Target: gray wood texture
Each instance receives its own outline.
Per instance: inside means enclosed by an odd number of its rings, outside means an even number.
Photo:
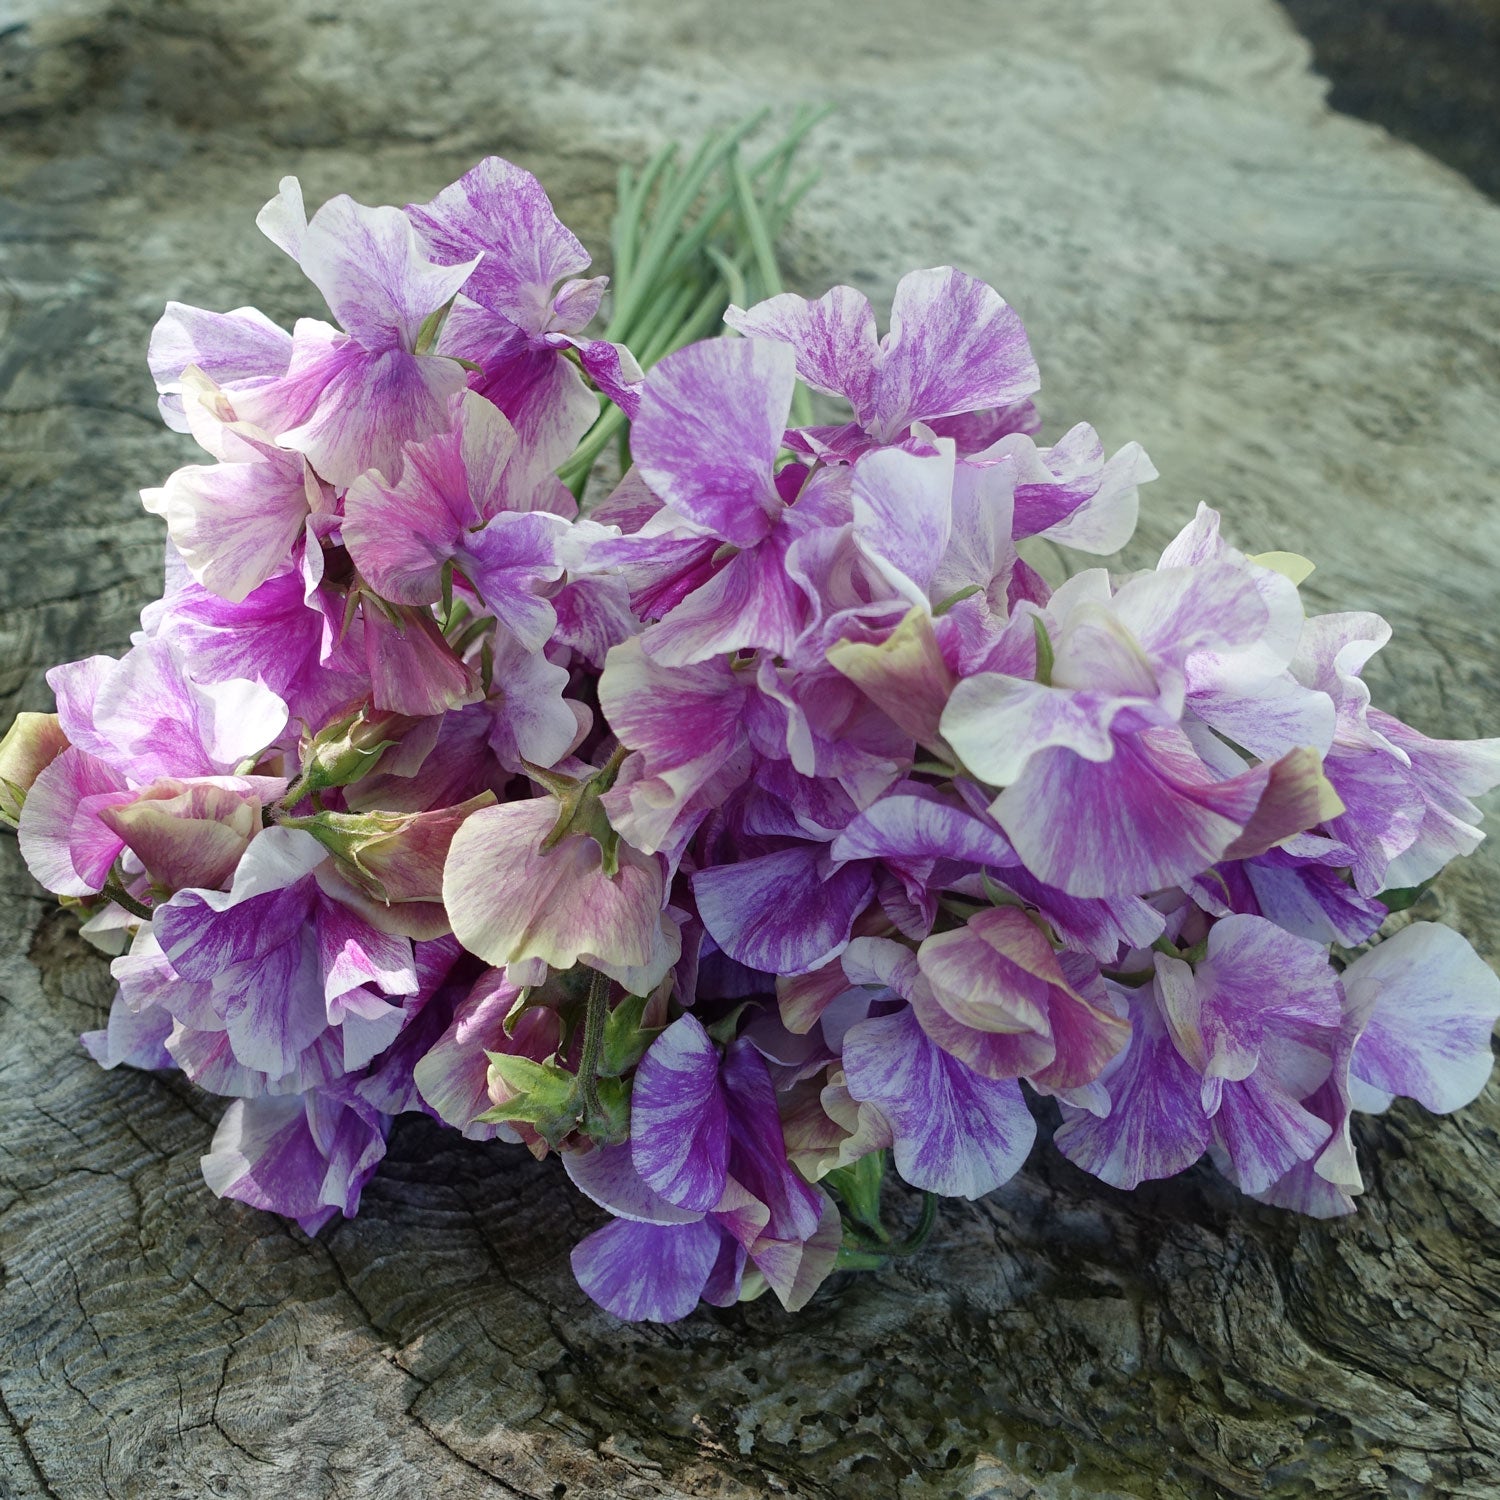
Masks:
[[[370,202],[420,200],[490,150],[530,165],[589,244],[603,246],[616,164],[757,106],[832,97],[842,111],[809,148],[825,175],[787,239],[793,282],[809,292],[846,279],[886,299],[902,269],[953,261],[995,282],[1026,318],[1042,367],[1048,432],[1091,419],[1111,446],[1138,437],[1162,469],[1129,561],[1145,560],[1206,498],[1247,550],[1293,549],[1320,562],[1308,590],[1318,608],[1381,608],[1398,632],[1372,673],[1380,700],[1430,734],[1472,735],[1499,728],[1500,210],[1413,149],[1327,110],[1306,49],[1268,0],[958,0],[917,6],[906,0],[637,0],[428,0],[10,0],[0,27],[0,713],[51,706],[41,673],[54,661],[121,647],[158,580],[162,534],[134,495],[191,456],[157,421],[144,356],[148,329],[168,296],[223,308],[254,302],[283,321],[315,308],[292,266],[250,228],[282,171],[301,173],[311,202],[345,189]],[[217,1107],[173,1077],[97,1070],[74,1040],[106,1013],[107,966],[28,879],[11,838],[0,838],[0,1497],[654,1497],[1497,1496],[1500,1488],[1500,1086],[1446,1120],[1403,1106],[1358,1128],[1369,1191],[1352,1221],[1312,1224],[1241,1200],[1203,1168],[1128,1196],[1096,1184],[1040,1146],[1023,1174],[980,1205],[947,1205],[927,1253],[889,1273],[841,1278],[794,1320],[765,1302],[663,1328],[623,1327],[588,1304],[567,1271],[567,1250],[596,1220],[551,1164],[404,1122],[357,1218],[310,1240],[271,1217],[211,1198],[198,1177]],[[1428,906],[1500,959],[1500,859],[1488,848],[1447,874]]]

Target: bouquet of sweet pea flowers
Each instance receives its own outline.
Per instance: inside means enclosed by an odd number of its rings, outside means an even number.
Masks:
[[[308,217],[292,177],[256,221],[321,293],[335,322],[168,305],[148,354],[164,419],[205,452],[142,497],[168,533],[165,587],[127,651],[54,668],[57,714],[22,714],[0,748],[0,804],[36,880],[84,915],[120,986],[105,1028],[82,1039],[103,1067],[175,1068],[229,1102],[202,1168],[212,1190],[317,1228],[357,1209],[397,1114],[418,1110],[465,1134],[559,1155],[574,1186],[614,1216],[573,1251],[583,1289],[619,1317],[669,1320],[763,1292],[797,1309],[832,1271],[907,1250],[879,1214],[885,1164],[926,1196],[980,1197],[1022,1168],[1044,1113],[1063,1156],[1119,1189],[1178,1173],[1203,1156],[1251,1198],[1321,1217],[1350,1212],[1361,1187],[1350,1116],[1406,1096],[1442,1112],[1472,1101],[1488,1077],[1500,982],[1456,931],[1394,914],[1480,836],[1473,798],[1500,782],[1500,741],[1434,741],[1372,705],[1360,672],[1391,631],[1376,614],[1305,614],[1298,556],[1238,551],[1204,504],[1148,572],[1083,566],[1054,588],[1023,555],[1032,537],[1099,558],[1127,542],[1152,465],[1135,443],[1109,456],[1087,424],[1041,443],[1037,368],[1018,314],[989,286],[949,266],[903,276],[883,336],[866,296],[843,285],[812,301],[780,290],[771,243],[798,193],[788,171],[805,119],[780,147],[745,163],[737,131],[623,177],[611,293],[530,173],[490,157],[425,204],[373,208],[337,196]]]

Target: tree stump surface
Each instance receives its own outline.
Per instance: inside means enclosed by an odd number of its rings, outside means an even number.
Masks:
[[[251,224],[283,171],[300,174],[312,204],[345,189],[367,203],[420,200],[492,150],[533,168],[590,247],[604,246],[617,165],[755,108],[830,98],[840,107],[807,149],[824,174],[786,239],[792,283],[810,293],[847,280],[886,300],[904,268],[954,262],[992,281],[1022,311],[1042,368],[1048,434],[1089,419],[1111,447],[1139,438],[1160,468],[1126,565],[1145,563],[1206,499],[1246,550],[1299,550],[1320,563],[1306,591],[1316,609],[1380,609],[1397,629],[1372,671],[1378,701],[1432,735],[1500,730],[1500,420],[1500,211],[1421,153],[1327,109],[1304,44],[1268,0],[1049,0],[834,1],[404,0],[13,0],[0,22],[0,602],[0,717],[51,704],[42,673],[53,662],[121,648],[160,579],[162,533],[135,497],[193,454],[157,421],[144,348],[164,300],[262,307],[281,322],[316,310],[316,294]],[[102,1023],[112,988],[104,961],[36,888],[9,838],[0,839],[0,1497],[738,1497],[1465,1496],[1500,1495],[1500,1086],[1448,1119],[1402,1105],[1357,1128],[1368,1191],[1352,1220],[1314,1223],[1243,1200],[1204,1167],[1127,1196],[1094,1182],[1040,1144],[1018,1178],[977,1205],[945,1204],[928,1250],[887,1273],[838,1278],[795,1318],[767,1300],[665,1327],[623,1326],[591,1305],[571,1280],[567,1250],[599,1220],[553,1164],[404,1119],[358,1217],[310,1239],[274,1218],[210,1196],[198,1173],[220,1105],[175,1077],[95,1068],[75,1036]],[[1500,959],[1500,859],[1487,848],[1448,872],[1425,905]]]

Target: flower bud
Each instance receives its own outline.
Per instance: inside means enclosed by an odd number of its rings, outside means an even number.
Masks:
[[[0,819],[15,826],[27,793],[39,775],[68,745],[56,714],[24,712],[18,715],[0,743]]]
[[[288,799],[289,806],[311,793],[331,788],[350,785],[372,771],[386,749],[397,743],[405,733],[419,722],[420,718],[363,708],[326,726],[302,746],[302,771]]]
[[[310,817],[283,820],[285,825],[309,832],[334,855],[342,872],[375,899],[389,904],[408,902],[441,902],[444,864],[455,832],[470,814],[497,801],[494,793],[487,791],[459,805],[422,812],[373,811],[348,813],[322,812]]]

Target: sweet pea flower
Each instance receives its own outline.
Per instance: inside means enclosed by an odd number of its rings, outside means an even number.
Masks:
[[[186,418],[198,444],[220,461],[212,466],[193,465],[177,470],[162,488],[141,491],[144,509],[165,519],[171,540],[191,576],[212,594],[237,603],[286,567],[311,513],[331,508],[323,489],[302,454],[277,445],[267,433],[249,423],[235,420],[222,392],[191,367],[182,376]]]
[[[666,889],[661,859],[632,848],[590,815],[588,804],[598,800],[590,781],[564,791],[568,804],[549,794],[482,809],[468,818],[452,839],[444,874],[443,897],[455,933],[464,947],[491,965],[529,972],[539,968],[566,970],[579,963],[619,981],[630,993],[649,994],[681,954],[681,932],[664,913]]]
[[[345,496],[342,539],[360,573],[382,598],[407,606],[434,605],[444,597],[444,575],[468,583],[483,606],[529,649],[540,650],[552,634],[557,617],[539,590],[562,575],[556,547],[567,524],[555,515],[512,508],[505,477],[516,445],[516,432],[494,406],[468,390],[454,398],[448,429],[406,447],[401,476],[394,484],[374,473],[359,478]]]
[[[1114,590],[1103,570],[1085,570],[1063,585],[1034,620],[1046,636],[1051,662],[1040,681],[991,670],[966,678],[956,686],[939,724],[944,738],[981,781],[1003,788],[990,809],[1026,866],[1035,876],[1075,897],[1140,893],[1190,878],[1212,862],[1254,854],[1325,819],[1336,807],[1311,748],[1248,768],[1218,743],[1191,739],[1183,727],[1191,670],[1203,658],[1232,664],[1241,654],[1257,665],[1276,623],[1252,572],[1229,561],[1139,574]]]
[[[1367,661],[1391,638],[1391,626],[1378,615],[1355,613],[1318,616],[1307,621],[1291,669],[1298,681],[1331,697],[1337,713],[1337,725],[1326,761],[1328,776],[1343,803],[1343,812],[1327,821],[1326,832],[1353,851],[1350,862],[1358,892],[1374,898],[1384,889],[1416,886],[1434,875],[1451,859],[1473,851],[1483,837],[1477,826],[1480,814],[1471,800],[1500,785],[1500,740],[1448,741],[1430,739],[1372,705],[1370,692],[1360,675]]]
[[[1302,1103],[1329,1077],[1343,1011],[1340,984],[1323,947],[1292,936],[1262,918],[1236,915],[1217,922],[1210,928],[1204,957],[1194,963],[1157,952],[1150,982],[1137,990],[1110,984],[1132,1022],[1130,1044],[1099,1077],[1111,1101],[1107,1112],[1095,1115],[1064,1105],[1065,1123],[1055,1139],[1059,1150],[1080,1166],[1120,1188],[1172,1174],[1194,1162],[1213,1143],[1226,1155],[1246,1192],[1261,1192],[1326,1143],[1331,1126]]]
[[[1020,318],[991,287],[951,267],[908,272],[897,284],[891,307],[890,332],[878,339],[874,314],[868,299],[853,288],[839,285],[814,302],[786,292],[746,310],[731,306],[724,320],[747,338],[775,340],[795,352],[796,374],[812,388],[847,400],[854,412],[852,424],[807,430],[801,435],[813,452],[848,461],[870,446],[900,442],[915,424],[997,408],[1014,408],[1038,389],[1039,377]]]
[[[644,637],[646,653],[665,667],[688,666],[724,652],[753,648],[789,655],[808,618],[808,600],[786,569],[787,549],[808,531],[841,519],[838,488],[794,463],[778,472],[776,463],[796,381],[793,356],[779,345],[748,339],[693,344],[659,361],[647,380],[632,431],[632,449],[641,478],[670,514],[668,538],[696,569],[698,552],[707,549],[705,581],[689,587]],[[618,562],[660,546],[664,537],[637,534],[605,547],[605,556]]]
[[[255,839],[241,860],[229,891],[183,890],[156,911],[151,925],[164,956],[180,979],[208,988],[207,994],[168,993],[158,1002],[195,1030],[223,1030],[235,1061],[275,1082],[297,1066],[301,1054],[333,1029],[342,1047],[343,1071],[355,1070],[390,1044],[405,1022],[401,998],[418,992],[410,940],[377,929],[324,878],[327,851],[305,831],[271,827]]]
[[[234,1100],[224,1115],[201,1165],[206,1183],[216,1193],[296,1220],[305,1233],[313,1234],[336,1216],[353,1217],[357,1212],[363,1188],[384,1156],[390,1121],[345,1087],[311,1089],[307,1093]]]
[[[572,515],[573,501],[551,472],[567,459],[599,411],[596,399],[588,392],[573,359],[608,397],[634,416],[642,372],[624,346],[581,336],[598,309],[608,278],[579,279],[591,260],[578,239],[559,221],[543,188],[531,173],[499,157],[488,157],[426,204],[408,205],[405,211],[431,256],[441,264],[478,262],[443,328],[438,350],[476,364],[473,386],[508,417],[522,440],[511,482],[532,501],[528,507]]]
[[[85,896],[102,890],[117,859],[129,848],[144,869],[165,886],[222,881],[259,825],[261,805],[285,791],[284,779],[239,774],[282,735],[287,717],[284,703],[260,683],[239,679],[204,685],[189,675],[184,660],[167,641],[149,641],[136,646],[120,660],[99,656],[53,669],[47,677],[58,697],[58,723],[70,746],[37,775],[21,811],[18,828],[22,856],[39,882],[58,895]]]
[[[804,1182],[787,1161],[775,1095],[763,1058],[744,1038],[730,1044],[722,1058],[698,1019],[685,1014],[658,1036],[639,1065],[633,1092],[633,1122],[631,1144],[564,1158],[575,1185],[618,1217],[583,1241],[573,1251],[573,1269],[585,1291],[615,1316],[673,1322],[689,1313],[701,1298],[724,1305],[737,1299],[747,1258],[789,1311],[802,1306],[832,1268],[841,1234],[837,1209],[828,1195]]]
[[[242,384],[221,381],[237,416],[274,434],[279,445],[302,452],[320,477],[342,487],[372,468],[393,479],[400,473],[402,445],[445,427],[450,400],[467,382],[459,361],[428,352],[423,327],[453,299],[480,261],[477,255],[456,264],[437,265],[428,257],[410,221],[398,208],[363,206],[344,194],[328,201],[307,221],[297,178],[287,177],[256,220],[268,237],[295,260],[324,297],[343,330],[311,318],[297,321],[287,370],[277,379]]]

